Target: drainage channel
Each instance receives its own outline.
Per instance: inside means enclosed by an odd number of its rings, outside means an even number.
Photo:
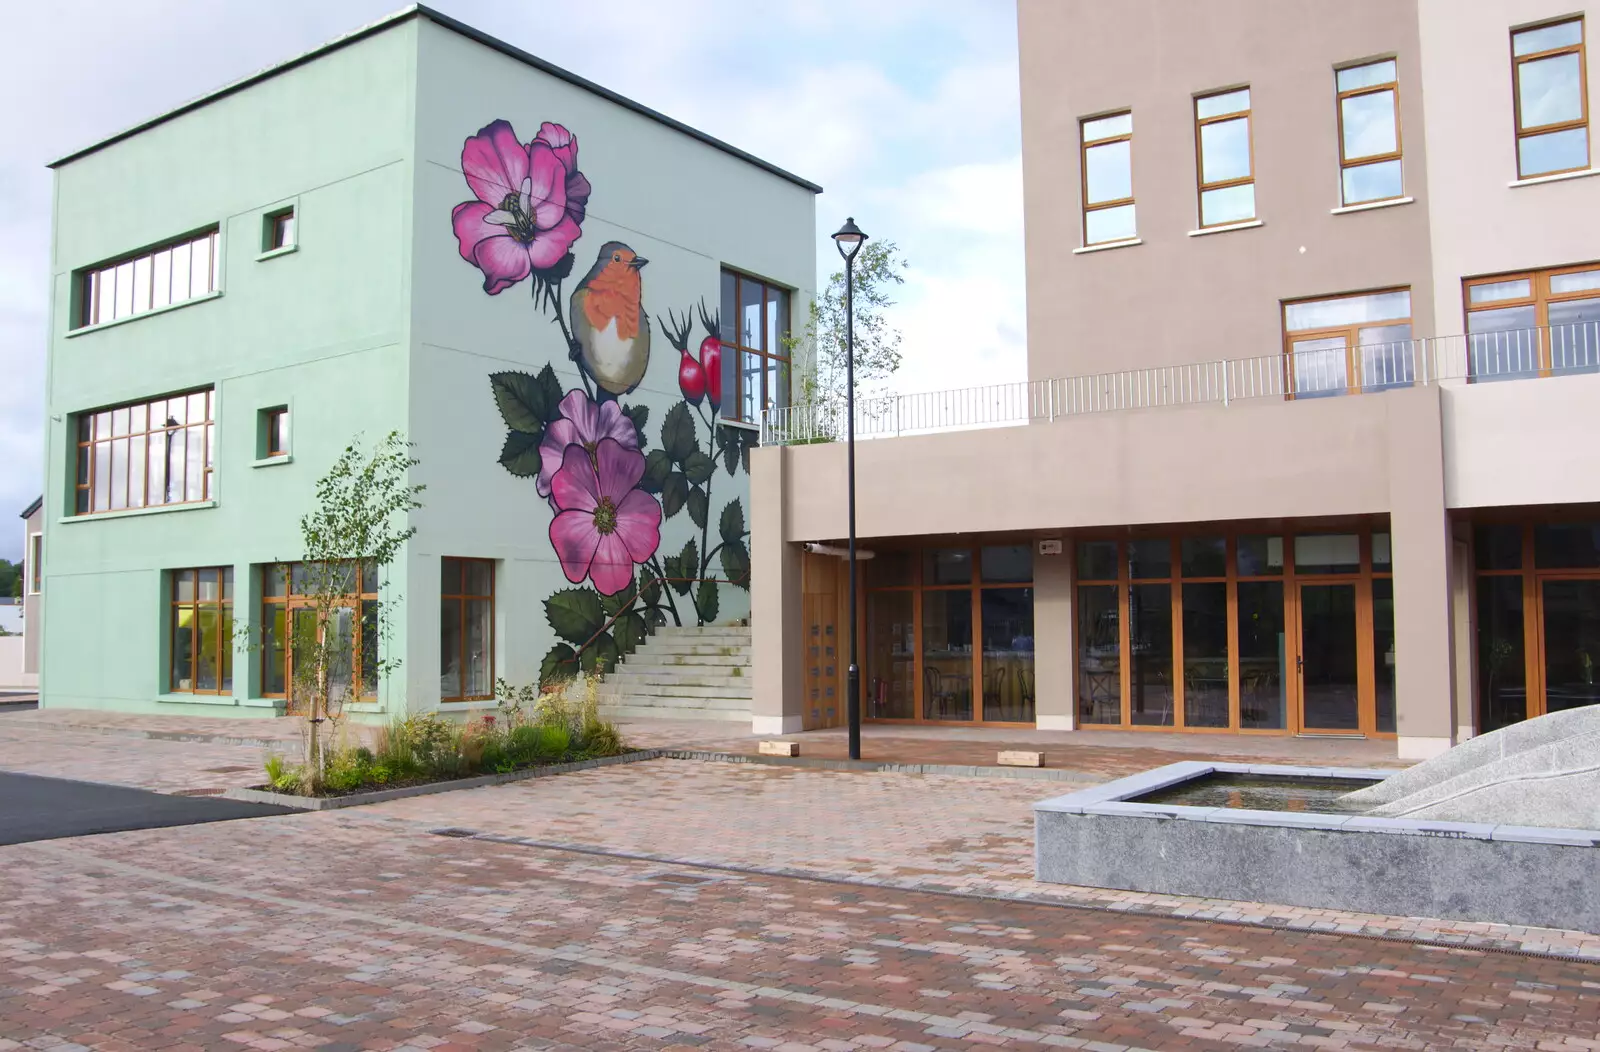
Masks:
[[[1324,930],[1271,922],[1228,918],[1193,918],[1146,908],[1065,901],[1019,894],[985,893],[930,887],[915,887],[804,871],[673,857],[483,832],[457,826],[429,830],[430,835],[629,861],[669,865],[727,873],[967,900],[1071,910],[1127,916],[1132,915],[1198,924],[1267,930],[1282,933],[1355,939],[1460,952],[1491,953],[1519,957],[1600,966],[1600,957],[1506,946],[1462,942],[1424,936]]]

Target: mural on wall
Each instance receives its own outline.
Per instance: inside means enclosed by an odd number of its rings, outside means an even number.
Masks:
[[[493,297],[528,280],[535,309],[555,322],[582,384],[566,391],[549,363],[536,373],[509,371],[490,374],[493,396],[508,430],[499,460],[511,475],[530,480],[551,511],[548,539],[571,587],[545,599],[547,621],[560,640],[541,662],[541,683],[593,669],[608,670],[639,646],[654,625],[715,623],[723,587],[749,588],[748,528],[743,502],[735,495],[713,515],[713,492],[719,466],[730,478],[748,470],[752,433],[720,424],[722,374],[719,318],[704,303],[655,320],[677,355],[679,399],[665,409],[653,449],[648,436],[651,406],[621,400],[637,389],[648,371],[653,327],[644,305],[643,270],[649,262],[620,240],[604,243],[566,301],[562,290],[574,272],[592,185],[578,168],[578,139],[562,125],[544,122],[531,142],[521,141],[508,121],[498,119],[464,141],[461,168],[475,199],[457,205],[451,215],[462,258],[482,271],[484,292]],[[662,527],[683,512],[694,526],[681,550],[663,553]],[[692,350],[697,321],[704,334]]]

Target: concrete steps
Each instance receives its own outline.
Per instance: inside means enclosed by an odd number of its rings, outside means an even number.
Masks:
[[[625,658],[601,686],[599,698],[603,714],[612,719],[693,719],[749,722],[753,686],[749,627],[712,626],[703,628],[661,628],[633,654]]]

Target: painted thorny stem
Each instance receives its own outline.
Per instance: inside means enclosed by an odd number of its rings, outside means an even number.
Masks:
[[[568,351],[568,358],[576,364],[581,356],[581,346],[574,337],[566,321],[561,301],[561,282],[534,285],[533,297],[537,307],[540,297],[541,289],[560,328]],[[585,391],[591,399],[595,397],[595,393],[584,370],[580,367],[577,371]]]
[[[713,468],[705,483],[706,511],[701,525],[702,533],[700,549],[702,554],[698,577],[705,580],[710,572],[710,556],[706,553],[709,543],[709,525],[712,513],[711,484],[716,475],[716,464],[720,451],[716,429],[711,420],[707,418],[702,407],[697,404],[695,413],[707,425],[711,446]],[[700,606],[698,588],[692,598],[696,609],[697,620],[703,624],[705,620],[704,613]]]
[[[672,586],[659,559],[659,554],[653,554],[647,564],[655,573],[676,625],[682,628],[682,620],[672,595]]]

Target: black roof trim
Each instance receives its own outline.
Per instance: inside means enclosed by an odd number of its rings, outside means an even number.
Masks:
[[[41,495],[24,510],[19,517],[25,519],[30,517],[42,507],[43,499]]]
[[[253,85],[419,16],[541,71],[684,134],[814,193],[822,193],[822,187],[653,109],[610,90],[422,4],[415,4],[335,39],[301,55],[242,78],[116,134],[50,162],[47,167],[57,168]]]

